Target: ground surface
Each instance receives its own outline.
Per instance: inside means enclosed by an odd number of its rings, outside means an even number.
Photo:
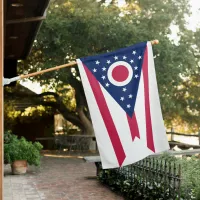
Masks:
[[[104,186],[97,180],[94,178],[96,173],[96,166],[92,163],[84,163],[82,159],[73,157],[68,158],[64,157],[46,156],[42,158],[42,162],[41,167],[37,169],[33,167],[30,167],[26,175],[11,175],[10,165],[5,165],[4,186],[4,200],[40,200],[44,199],[51,200],[112,200],[123,200],[123,198],[117,195]]]

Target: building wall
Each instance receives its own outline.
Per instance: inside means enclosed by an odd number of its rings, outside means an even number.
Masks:
[[[54,117],[53,115],[51,116],[38,118],[36,119],[28,120],[28,122],[18,122],[13,128],[12,132],[20,137],[22,136],[24,137],[28,140],[34,142],[36,141],[36,138],[51,137],[53,136],[54,128]],[[44,149],[52,149],[53,147],[53,141],[39,141],[44,147]]]

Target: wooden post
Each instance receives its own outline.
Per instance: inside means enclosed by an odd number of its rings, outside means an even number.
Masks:
[[[5,2],[1,0],[0,3],[0,163],[1,161],[0,168],[0,199],[2,200],[3,198],[3,163],[3,137],[4,133],[3,128],[3,77],[4,59],[4,11],[3,11],[4,6],[3,2]]]
[[[199,136],[199,146],[200,144],[200,129],[198,134]]]
[[[172,126],[171,131],[171,141],[174,141],[174,134],[173,136],[174,130]]]

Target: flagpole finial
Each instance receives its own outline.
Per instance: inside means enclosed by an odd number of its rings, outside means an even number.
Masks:
[[[159,44],[159,40],[152,40],[151,43],[153,45]]]

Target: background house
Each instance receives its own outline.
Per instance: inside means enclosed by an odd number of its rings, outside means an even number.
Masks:
[[[52,137],[54,132],[54,113],[51,109],[46,111],[45,109],[31,100],[31,96],[37,96],[37,94],[25,87],[17,83],[16,86],[11,88],[5,88],[4,92],[5,104],[6,105],[10,103],[12,107],[9,109],[5,108],[5,112],[11,112],[10,113],[5,113],[5,119],[4,123],[5,129],[10,130],[15,134],[19,136],[24,136],[26,139],[34,142],[38,138],[48,137]],[[45,149],[53,147],[53,141],[41,141]],[[10,115],[14,115],[12,116],[9,118]]]

